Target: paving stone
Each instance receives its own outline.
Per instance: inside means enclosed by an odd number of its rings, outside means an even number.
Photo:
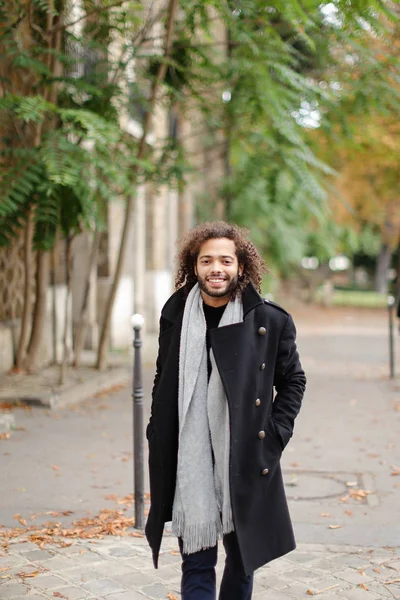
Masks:
[[[346,567],[340,562],[336,562],[335,557],[330,557],[321,559],[320,557],[317,561],[313,563],[312,567],[314,571],[328,571],[329,573],[338,572],[338,567],[343,566],[343,571]]]
[[[125,588],[119,583],[110,579],[104,578],[102,579],[96,579],[82,584],[82,587],[87,590],[96,595],[102,596],[106,596],[108,594],[125,591]]]
[[[170,565],[164,566],[160,568],[156,571],[157,577],[158,578],[162,580],[167,581],[179,578],[180,581],[181,576],[181,572],[180,563],[178,567],[178,565]]]
[[[42,590],[48,590],[59,587],[65,584],[65,581],[59,577],[53,574],[41,574],[36,577],[31,579],[30,583],[34,588],[38,588]]]
[[[293,570],[285,572],[285,576],[290,580],[298,580],[308,582],[310,582],[320,577],[319,573],[306,569],[298,568]]]
[[[391,570],[398,572],[396,573],[400,573],[400,560],[393,560],[395,561],[390,561],[385,563],[385,567],[388,569],[393,569]]]
[[[290,554],[286,560],[290,562],[303,564],[304,563],[308,564],[314,562],[319,558],[312,554],[296,551],[295,551]]]
[[[377,581],[373,581],[369,583],[368,582],[368,587],[371,592],[383,597],[384,598],[390,598],[393,600],[393,597],[398,598],[396,597],[400,598],[400,593],[396,596],[397,595],[393,596],[393,593],[390,588],[393,587],[390,585],[386,586],[381,583]]]
[[[276,574],[270,573],[263,573],[259,575],[259,581],[263,583],[261,584],[268,589],[280,590],[286,587],[289,583],[287,578],[281,577]]]
[[[383,549],[379,549],[372,553],[370,557],[369,562],[375,565],[380,565],[389,562],[395,558],[397,557],[394,553],[394,552],[382,550]]]
[[[75,568],[66,570],[62,572],[62,576],[65,580],[69,582],[78,584],[89,581],[95,579],[99,577],[99,573],[94,570],[87,567],[77,567]]]
[[[309,588],[313,591],[317,591],[320,592],[334,586],[331,593],[336,593],[341,590],[350,588],[352,584],[347,581],[339,579],[336,577],[330,575],[326,575],[321,578],[316,580],[309,584]]]
[[[1,563],[2,567],[14,567],[22,566],[30,563],[21,556],[7,555],[3,557],[1,557]]]
[[[307,597],[310,598],[309,593],[308,595],[306,591],[310,589],[310,585],[305,583],[298,582],[294,582],[287,586],[281,590],[284,593],[297,598]]]
[[[76,586],[65,586],[52,590],[50,595],[54,598],[58,598],[53,594],[61,594],[63,595],[58,597],[62,600],[64,596],[68,600],[83,600],[87,598],[92,597],[92,594],[86,590],[80,587]],[[31,600],[29,596],[26,600]]]
[[[145,600],[146,597],[138,591],[127,590],[127,591],[115,593],[111,594],[107,596],[107,600]]]
[[[361,583],[367,583],[371,581],[372,577],[365,574],[365,575],[354,569],[347,569],[333,574],[333,576],[337,578],[357,585]]]
[[[59,548],[55,548],[57,554],[64,556],[71,556],[75,555],[80,554],[82,548],[77,544],[72,544],[72,545]]]
[[[30,593],[27,595],[14,597],[16,598],[12,600],[18,600],[22,599],[27,600],[47,600],[47,597],[41,594],[36,594],[38,593],[30,594]]]
[[[0,596],[2,600],[7,600],[15,597],[22,596],[26,595],[26,594],[29,589],[29,587],[21,583],[16,583],[8,583],[0,585]]]
[[[119,582],[126,587],[136,589],[143,587],[143,586],[153,584],[155,577],[151,576],[147,573],[143,573],[138,571],[127,574],[119,576],[118,579]]]
[[[38,548],[37,544],[27,541],[21,541],[19,542],[11,543],[10,548],[12,552],[25,553],[30,551],[37,550]]]
[[[46,560],[53,557],[55,555],[49,551],[38,549],[35,550],[32,550],[25,553],[24,554],[24,558],[30,561],[35,562]]]
[[[155,571],[152,560],[150,560],[147,558],[140,556],[136,556],[128,560],[131,562],[132,567],[133,567],[138,570],[145,571]],[[163,563],[160,562],[160,566],[163,566]]]
[[[40,567],[47,569],[52,572],[57,571],[61,571],[69,569],[78,566],[76,562],[67,557],[55,556],[51,558],[46,560],[40,561]]]
[[[115,557],[128,557],[135,556],[137,553],[135,548],[133,548],[125,546],[117,546],[119,547],[110,548],[108,551],[108,555]]]
[[[268,572],[281,573],[288,571],[293,569],[293,563],[290,562],[286,559],[281,558],[268,563],[266,566],[262,567],[262,570],[268,570]]]
[[[264,591],[259,591],[253,594],[253,600],[292,600],[292,597],[281,592],[272,591],[268,591],[262,590]]]
[[[338,597],[345,600],[378,600],[379,596],[369,590],[364,589],[359,587],[354,587],[350,589],[342,591],[343,592],[338,593]]]
[[[89,565],[102,562],[107,564],[107,558],[103,555],[97,553],[95,552],[87,551],[81,554],[74,556],[74,561],[81,565]]]
[[[149,586],[143,587],[141,590],[145,597],[149,598],[153,600],[165,600],[165,599],[169,593],[173,593],[175,596],[177,590],[174,590],[171,586],[167,586],[159,583],[156,583]]]
[[[118,561],[108,561],[106,566],[104,569],[104,565],[93,565],[93,570],[100,572],[105,576],[113,578],[118,577],[118,578],[123,575],[135,572],[133,566],[127,563],[122,563]]]
[[[370,564],[370,560],[364,556],[354,555],[353,553],[348,555],[343,555],[335,561],[339,564],[341,564],[346,567],[351,567],[357,569],[362,569]]]

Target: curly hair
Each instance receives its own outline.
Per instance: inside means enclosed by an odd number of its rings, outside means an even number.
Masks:
[[[248,238],[248,230],[239,227],[222,221],[205,222],[198,225],[183,236],[180,241],[180,250],[178,256],[178,269],[175,280],[175,290],[184,286],[187,294],[197,282],[197,278],[194,268],[202,244],[210,239],[225,238],[234,241],[239,265],[243,267],[243,274],[239,277],[237,289],[233,292],[233,296],[245,289],[251,281],[260,293],[263,273],[267,273],[268,269],[265,263],[252,243]]]

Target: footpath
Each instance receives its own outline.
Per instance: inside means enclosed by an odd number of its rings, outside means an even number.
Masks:
[[[400,599],[400,379],[388,380],[387,319],[384,311],[337,309],[308,311],[292,310],[298,330],[299,351],[308,377],[308,388],[294,435],[283,456],[284,478],[298,545],[295,551],[256,571],[254,599],[285,600],[318,596],[319,600]],[[133,460],[131,383],[126,379],[80,403],[63,408],[36,406],[13,408],[3,401],[2,413],[14,421],[13,429],[0,440],[0,600],[87,599],[108,600],[179,599],[180,561],[176,540],[167,532],[164,537],[159,570],[153,570],[150,551],[142,534],[133,528],[132,489]],[[149,413],[152,367],[145,367],[145,420]],[[222,549],[217,570],[220,578],[223,565]],[[400,354],[396,366],[400,373]]]

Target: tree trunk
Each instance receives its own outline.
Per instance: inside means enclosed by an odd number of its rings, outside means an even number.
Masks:
[[[66,289],[65,306],[64,323],[63,346],[63,351],[60,369],[59,385],[64,384],[67,376],[69,354],[68,339],[68,335],[70,327],[70,301],[72,290],[71,291],[72,267],[72,258],[71,254],[72,246],[72,236],[67,236],[65,243],[65,275]]]
[[[85,342],[88,325],[88,305],[91,282],[91,274],[97,262],[97,258],[101,235],[98,229],[96,228],[93,239],[91,252],[86,275],[86,281],[80,313],[76,329],[76,333],[74,341],[74,358],[73,367],[80,367],[80,358]]]
[[[375,290],[382,294],[388,294],[388,283],[387,272],[389,267],[392,254],[391,248],[386,244],[382,244],[381,248],[380,253],[377,260],[375,276]]]
[[[56,256],[57,241],[56,241],[52,250],[51,257],[51,290],[52,304],[51,308],[52,330],[52,363],[57,365],[57,313],[56,290],[56,277],[55,279],[56,263],[57,263]]]
[[[24,273],[25,277],[24,284],[24,301],[19,340],[16,358],[16,369],[22,369],[25,357],[28,340],[29,330],[29,324],[31,315],[32,297],[32,292],[33,266],[32,262],[33,258],[32,249],[32,242],[34,230],[33,217],[33,208],[30,207],[27,218],[24,235]]]
[[[106,368],[111,319],[112,310],[121,276],[125,257],[134,198],[131,195],[126,202],[124,223],[116,267],[113,281],[107,302],[103,321],[102,325],[98,349],[96,368],[102,370]],[[145,115],[142,135],[138,147],[137,158],[139,162],[144,157],[146,149],[146,140],[152,121],[152,114],[156,104],[159,88],[165,77],[167,69],[167,61],[160,63],[157,74],[152,86],[148,109]],[[176,11],[179,0],[170,0],[168,6],[168,17],[165,44],[164,57],[169,57],[171,52]],[[133,173],[133,180],[136,179],[138,168],[136,167]]]
[[[49,253],[42,250],[38,250],[36,258],[36,295],[31,334],[27,355],[25,361],[25,367],[29,372],[33,372],[37,369],[37,365],[43,340],[44,330],[46,323],[46,305],[47,291],[49,280]]]

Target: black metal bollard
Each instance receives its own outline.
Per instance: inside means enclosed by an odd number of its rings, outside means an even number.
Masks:
[[[387,304],[388,306],[389,328],[389,370],[391,379],[395,378],[395,362],[394,339],[394,320],[393,315],[395,302],[395,298],[392,296],[388,296],[388,300]]]
[[[142,342],[140,332],[144,322],[143,316],[139,314],[134,314],[131,319],[134,334],[133,345],[134,351],[133,374],[133,440],[134,462],[134,489],[135,511],[135,529],[144,530],[144,454],[143,431],[143,395],[141,350]]]

